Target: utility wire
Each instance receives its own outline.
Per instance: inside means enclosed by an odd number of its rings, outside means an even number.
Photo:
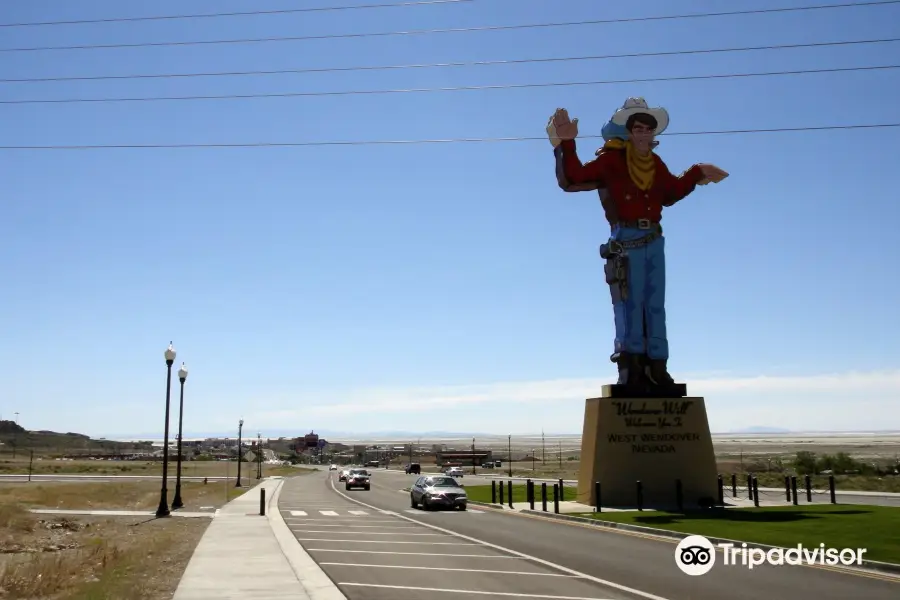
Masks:
[[[226,143],[142,144],[68,145],[0,146],[0,150],[88,150],[111,149],[189,149],[294,147],[393,145],[506,142],[523,141],[548,141],[546,136],[534,137],[468,138],[401,140],[364,140],[342,141]],[[703,131],[664,133],[659,136],[687,136],[753,134],[785,132],[801,132],[867,129],[900,128],[900,123],[886,123],[882,124],[860,124],[806,127],[734,130]],[[579,139],[600,139],[601,135],[579,136]]]
[[[130,48],[233,44],[359,38],[469,32],[498,31],[625,23],[689,19],[698,18],[811,11],[839,8],[855,8],[871,6],[883,6],[899,4],[900,0],[881,0],[877,1],[794,7],[673,15],[545,23],[430,29],[384,32],[354,33],[297,36],[208,40],[194,40],[167,42],[124,43],[116,44],[91,44],[64,46],[50,46],[0,49],[4,53],[19,52]]]
[[[151,21],[196,19],[205,18],[234,17],[294,14],[299,13],[345,11],[350,10],[422,6],[431,5],[471,3],[476,0],[424,0],[394,3],[305,8],[291,9],[267,10],[171,15],[113,18],[82,20],[32,22],[16,23],[0,23],[0,28],[31,27],[46,26],[115,23]]]
[[[151,79],[216,77],[233,76],[257,76],[336,72],[395,70],[481,66],[603,60],[626,58],[651,57],[777,50],[889,43],[900,42],[900,37],[880,39],[825,42],[724,48],[631,53],[568,57],[553,57],[526,59],[507,59],[436,63],[383,65],[342,67],[302,68],[290,69],[210,72],[146,74],[53,77],[26,78],[0,78],[0,83],[15,83]]]
[[[892,70],[900,68],[900,64],[888,65],[767,72],[680,76],[611,80],[581,81],[465,86],[425,88],[292,92],[210,95],[126,97],[82,98],[7,100],[0,100],[0,105],[94,103],[219,100],[234,100],[276,98],[366,95],[492,90],[603,85],[615,84],[703,80],[777,76],[885,70]]]

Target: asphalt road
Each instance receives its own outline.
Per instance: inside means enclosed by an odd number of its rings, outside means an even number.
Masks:
[[[813,598],[817,600],[857,598],[895,600],[900,596],[900,579],[878,574],[853,574],[826,567],[763,566],[752,569],[720,565],[702,577],[690,577],[678,570],[674,558],[675,542],[628,532],[609,531],[474,506],[465,512],[427,512],[410,508],[409,495],[402,491],[415,477],[384,470],[374,472],[371,491],[332,489],[331,474],[326,473],[288,480],[279,504],[292,530],[309,553],[352,600],[411,600],[426,597],[481,597],[502,592],[523,598],[554,598],[558,600],[638,599],[659,600],[756,600],[768,597]]]

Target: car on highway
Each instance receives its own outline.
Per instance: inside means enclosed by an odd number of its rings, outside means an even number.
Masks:
[[[421,465],[418,463],[411,463],[407,465],[405,470],[406,474],[421,474]]]
[[[460,477],[460,478],[464,477],[464,473],[461,467],[452,467],[445,470],[444,474],[450,477]]]
[[[342,482],[346,481],[349,474],[350,469],[344,469],[340,471],[339,476],[339,481]]]
[[[454,478],[447,476],[420,476],[410,489],[410,501],[412,509],[421,506],[422,510],[428,510],[439,507],[463,510],[467,510],[467,495],[465,491]]]
[[[345,489],[350,490],[354,488],[361,487],[366,491],[370,491],[370,473],[364,469],[351,469],[346,479]]]
[[[338,468],[336,464],[331,464],[329,468],[329,471],[337,470]]]

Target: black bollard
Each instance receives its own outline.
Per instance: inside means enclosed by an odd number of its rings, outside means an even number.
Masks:
[[[759,496],[758,481],[756,477],[753,477],[752,482],[752,498],[756,507],[759,507]]]
[[[789,503],[791,501],[791,497],[790,478],[789,476],[785,476],[784,479],[786,498],[786,499]]]
[[[601,510],[601,485],[599,481],[594,482],[595,500],[595,511],[599,513]]]
[[[264,487],[260,489],[260,515],[265,517],[266,511],[266,507],[265,503],[266,491]]]
[[[559,515],[559,509],[560,489],[557,484],[553,484],[554,508],[554,513]]]
[[[636,495],[637,509],[642,512],[643,509],[643,492],[642,483],[639,479],[636,483]]]
[[[719,474],[717,479],[718,501],[718,506],[724,506],[724,483],[723,478],[721,474]]]
[[[683,488],[681,479],[676,479],[676,500],[678,511],[682,513],[684,512],[683,499]]]
[[[806,475],[804,479],[805,479],[805,486],[806,490],[807,502],[812,503],[812,496],[811,479],[811,475]]]
[[[547,513],[547,486],[546,482],[542,482],[541,484],[542,506],[542,510]]]
[[[508,504],[509,508],[513,508],[513,483],[511,479],[508,483],[507,495],[508,497]]]
[[[753,479],[751,474],[747,474],[747,484],[748,498],[752,501],[754,497],[753,492]]]
[[[497,490],[496,481],[492,479],[491,484],[491,503],[496,505],[497,501]]]
[[[832,504],[836,504],[836,491],[834,475],[829,475],[829,480],[830,500]]]
[[[561,478],[558,480],[558,484],[560,492],[560,501],[564,501],[565,497],[564,486],[563,479]]]
[[[535,505],[534,482],[529,479],[528,482],[527,491],[528,499],[530,510],[534,510]]]
[[[796,476],[791,476],[791,485],[792,501],[794,506],[798,505],[797,484],[797,480]]]
[[[504,503],[504,482],[500,480],[499,485],[499,504],[502,506]]]
[[[736,474],[732,474],[731,479],[732,493],[732,497],[735,498],[737,497],[737,478]]]

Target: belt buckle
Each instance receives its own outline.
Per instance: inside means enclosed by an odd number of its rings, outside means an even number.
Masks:
[[[638,219],[637,221],[638,229],[646,230],[650,229],[652,224],[650,220],[645,218],[643,219]]]

